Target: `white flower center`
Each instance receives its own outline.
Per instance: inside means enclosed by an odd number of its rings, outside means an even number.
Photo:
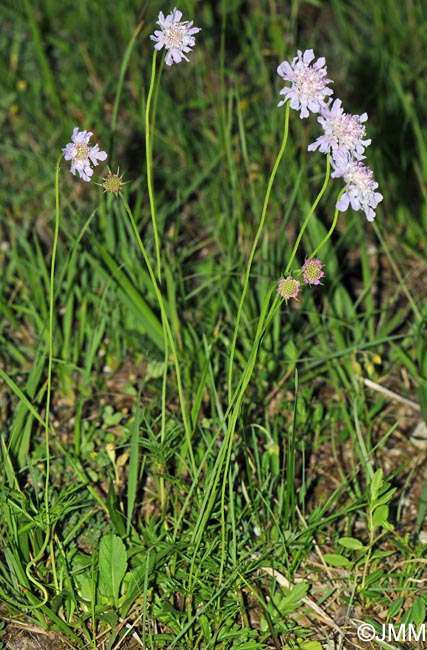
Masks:
[[[361,164],[359,164],[350,171],[345,179],[349,187],[350,192],[357,195],[358,199],[362,204],[367,203],[368,205],[373,197],[375,184],[372,171]]]
[[[165,30],[166,34],[166,38],[167,44],[169,48],[181,48],[185,43],[185,26],[180,24],[176,24]]]
[[[354,145],[365,135],[365,130],[362,124],[353,116],[344,114],[339,116],[332,121],[332,132],[338,141],[340,143],[344,143],[350,146]]]
[[[325,84],[321,74],[317,70],[306,68],[299,70],[297,79],[295,81],[295,86],[300,97],[308,100],[319,95],[324,89]]]

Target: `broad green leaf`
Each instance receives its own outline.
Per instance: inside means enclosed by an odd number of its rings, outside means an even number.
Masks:
[[[286,594],[279,599],[275,603],[282,615],[288,615],[294,612],[300,605],[302,599],[306,597],[309,587],[308,583],[300,582],[294,585]]]
[[[373,514],[373,523],[375,527],[382,527],[388,522],[389,508],[387,505],[381,505],[376,508]]]
[[[389,556],[394,554],[396,550],[392,550],[384,551],[377,550],[375,551],[374,551],[371,557],[371,560],[380,559],[382,559]],[[392,527],[389,523],[386,528],[390,527],[391,530],[393,528]]]
[[[365,548],[361,541],[355,538],[349,537],[343,537],[338,540],[338,543],[344,547],[349,549],[356,550],[364,550]]]
[[[83,553],[79,553],[72,559],[72,572],[74,580],[77,585],[79,594],[81,598],[89,602],[91,601],[94,592],[93,585],[93,577],[91,569],[92,564],[90,557]]]
[[[371,503],[375,503],[375,502],[378,497],[380,490],[383,485],[383,474],[382,469],[378,469],[373,476],[369,487],[370,491],[370,499]]]
[[[352,566],[352,562],[351,562],[345,557],[338,554],[326,554],[323,556],[325,561],[332,566],[343,567],[348,567]]]
[[[113,534],[106,534],[101,540],[99,552],[99,578],[98,587],[101,594],[108,597],[112,598],[115,604],[117,603],[119,594],[120,586],[127,568],[127,555],[125,546],[121,538]]]
[[[381,494],[371,503],[372,508],[373,507],[374,507],[389,503],[397,489],[398,488],[392,488]]]
[[[422,597],[417,596],[414,600],[412,607],[410,608],[411,614],[411,622],[415,625],[420,625],[425,622],[426,612],[426,606],[424,601]]]
[[[298,601],[306,597],[308,592],[309,586],[309,584],[304,582],[297,582],[292,588],[290,593],[288,597],[287,598]]]
[[[109,626],[113,629],[118,625],[118,615],[113,611],[107,611],[105,612],[100,612],[97,614],[100,620],[103,621],[107,622]]]
[[[388,616],[389,620],[393,620],[403,607],[405,602],[405,598],[401,597],[398,597],[392,604],[389,609],[388,612]]]

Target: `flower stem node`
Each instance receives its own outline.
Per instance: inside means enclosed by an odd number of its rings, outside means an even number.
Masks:
[[[278,285],[277,293],[283,298],[287,301],[292,298],[297,299],[299,294],[299,288],[301,283],[295,279],[291,276],[280,279]]]
[[[301,269],[303,276],[304,283],[310,285],[319,285],[321,280],[325,275],[322,262],[318,259],[314,259],[308,258],[305,262]]]

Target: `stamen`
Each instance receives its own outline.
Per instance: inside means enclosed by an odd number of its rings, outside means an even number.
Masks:
[[[89,152],[89,148],[86,144],[82,143],[78,143],[76,146],[76,159],[79,160],[83,160],[87,159]]]

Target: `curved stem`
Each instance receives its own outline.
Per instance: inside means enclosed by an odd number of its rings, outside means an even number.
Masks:
[[[314,258],[318,252],[326,243],[330,238],[334,231],[337,223],[338,221],[339,213],[338,209],[335,209],[334,218],[331,226],[328,232],[324,238],[319,245],[315,248],[313,252],[311,253],[310,258]]]
[[[304,221],[297,238],[295,243],[289,260],[286,268],[284,272],[285,277],[289,272],[297,252],[300,243],[303,235],[307,227],[308,223],[314,212],[317,206],[325,192],[329,181],[330,175],[330,156],[331,155],[327,154],[326,161],[326,169],[324,182],[320,191],[309,211]]]
[[[55,269],[59,232],[59,222],[60,218],[59,201],[59,172],[62,155],[58,159],[56,167],[55,182],[55,225],[51,259],[49,297],[49,320],[48,343],[49,347],[48,358],[47,387],[45,426],[46,465],[45,496],[45,501],[46,515],[49,523],[49,495],[48,491],[50,476],[49,431],[49,419],[51,398],[52,378],[53,356],[53,341],[54,307],[54,289]]]
[[[317,253],[325,245],[332,235],[334,231],[338,221],[339,211],[336,207],[332,224],[328,232],[318,246],[314,250],[311,254],[309,258],[314,258]],[[337,203],[338,203],[343,193],[345,192],[346,188],[343,188],[339,194],[337,199]]]
[[[231,400],[232,390],[232,384],[233,364],[239,328],[245,299],[248,289],[251,270],[253,261],[259,240],[265,223],[270,196],[275,177],[286,147],[289,129],[289,121],[290,105],[288,101],[286,107],[284,131],[281,146],[272,170],[267,186],[259,225],[253,242],[248,261],[236,319],[230,353],[228,372],[228,384],[229,400]]]
[[[146,166],[147,182],[152,223],[156,256],[157,272],[157,279],[161,282],[161,263],[159,239],[153,184],[152,171],[152,130],[154,130],[154,118],[152,126],[150,123],[150,110],[152,97],[155,84],[156,70],[156,64],[157,50],[154,50],[152,63],[152,67],[150,85],[146,103],[145,118],[145,133],[146,155]]]
[[[203,501],[199,517],[194,530],[193,537],[195,546],[190,567],[190,576],[193,575],[194,566],[196,555],[201,543],[206,526],[214,506],[222,475],[221,498],[221,561],[219,575],[220,583],[225,564],[226,544],[226,489],[232,456],[233,442],[242,403],[245,393],[253,374],[260,344],[265,333],[268,329],[275,314],[281,302],[277,293],[268,309],[273,294],[276,290],[276,283],[270,287],[264,300],[251,353],[244,370],[238,387],[223,419],[228,419],[228,424],[224,439],[219,450],[213,471],[213,479],[208,488]]]
[[[46,401],[46,409],[44,425],[45,431],[45,440],[46,472],[44,490],[44,497],[46,524],[45,537],[39,552],[36,555],[27,565],[25,569],[27,577],[43,594],[43,598],[41,602],[35,605],[30,606],[31,609],[37,609],[45,606],[48,601],[48,593],[46,587],[39,582],[31,573],[31,568],[36,565],[43,555],[49,543],[51,535],[50,505],[49,500],[50,468],[50,451],[49,447],[50,437],[49,417],[51,400],[52,382],[53,354],[53,335],[54,313],[54,289],[55,269],[57,250],[59,235],[59,221],[60,217],[59,204],[59,171],[62,158],[62,154],[58,158],[56,166],[55,179],[55,224],[51,258],[49,292],[48,346],[47,390]],[[52,552],[51,565],[55,573],[55,564],[53,556],[53,550]],[[53,581],[57,584],[56,574]]]
[[[173,336],[167,315],[164,300],[158,284],[154,270],[143,243],[136,224],[131,210],[125,198],[121,196],[122,201],[130,221],[142,255],[144,259],[156,296],[159,307],[161,312],[162,322],[164,328],[166,349],[168,340],[169,342],[175,368],[178,392],[181,408],[185,433],[193,474],[197,476],[197,470],[191,442],[192,432],[190,419],[188,415],[182,380],[177,347]]]

